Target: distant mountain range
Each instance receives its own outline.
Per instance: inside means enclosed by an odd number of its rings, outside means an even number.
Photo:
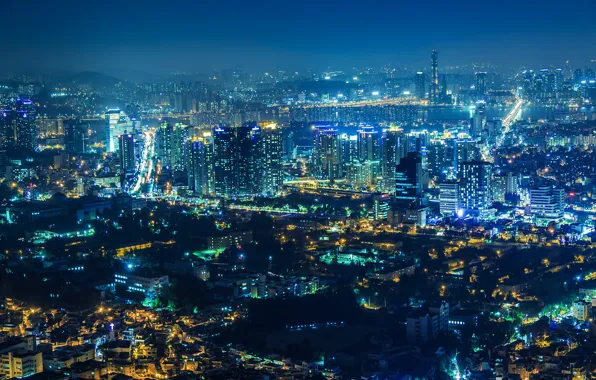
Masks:
[[[113,86],[124,81],[115,77],[107,75],[97,72],[88,71],[84,71],[76,74],[64,77],[61,81],[62,83],[69,84],[88,85],[95,88],[98,87],[108,87]]]

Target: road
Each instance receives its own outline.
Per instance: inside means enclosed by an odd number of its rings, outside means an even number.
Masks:
[[[154,166],[155,144],[155,131],[146,131],[142,133],[144,142],[141,158],[135,180],[130,192],[133,194],[137,194],[140,192],[142,185],[152,182],[152,177]]]

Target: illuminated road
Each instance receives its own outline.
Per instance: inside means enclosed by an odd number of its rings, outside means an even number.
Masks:
[[[144,146],[141,159],[135,181],[131,189],[131,194],[136,194],[140,192],[142,185],[152,182],[152,177],[154,165],[155,141],[155,131],[147,131],[143,133]]]
[[[514,107],[510,112],[505,118],[503,121],[503,126],[504,126],[506,130],[508,130],[510,126],[518,115],[521,110],[521,108],[523,104],[523,100],[519,99],[516,103]]]
[[[503,131],[501,135],[497,140],[496,144],[498,148],[502,143],[506,134],[510,131],[510,127],[513,123],[519,114],[521,110],[523,104],[523,100],[518,99],[512,110],[509,112],[503,121]]]

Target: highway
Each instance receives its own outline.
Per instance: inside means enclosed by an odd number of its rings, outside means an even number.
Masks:
[[[142,154],[135,180],[130,192],[135,195],[140,192],[142,185],[152,182],[152,177],[154,166],[155,144],[155,131],[145,131],[143,134],[144,145]]]

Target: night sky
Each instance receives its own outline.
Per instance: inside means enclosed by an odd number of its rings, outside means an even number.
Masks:
[[[457,0],[395,1],[326,1],[322,0],[284,1],[201,0],[189,1],[36,0],[28,1],[9,0],[3,4],[0,32],[3,37],[0,71],[53,70],[142,71],[154,73],[181,71],[209,73],[211,69],[240,66],[252,71],[322,69],[328,67],[342,69],[391,63],[428,67],[430,50],[437,49],[440,53],[440,65],[482,62],[516,65],[562,64],[568,58],[573,65],[583,66],[596,57],[596,0],[576,0],[571,2],[522,0],[480,1]]]

